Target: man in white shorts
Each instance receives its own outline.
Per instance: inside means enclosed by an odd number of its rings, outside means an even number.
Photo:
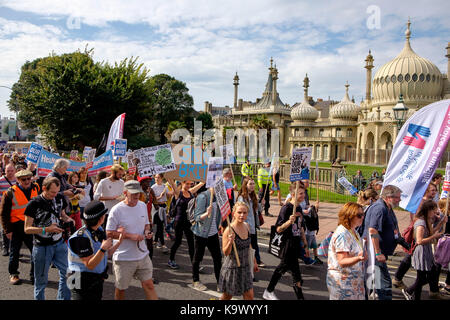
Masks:
[[[152,278],[153,272],[153,267],[146,244],[145,239],[151,239],[153,235],[150,230],[150,224],[148,219],[147,208],[145,204],[139,200],[140,193],[143,192],[138,181],[130,180],[125,183],[126,197],[123,201],[117,204],[111,209],[106,227],[107,237],[110,238],[118,239],[120,234],[118,231],[122,228],[125,230],[122,244],[121,244],[112,257],[115,277],[115,300],[124,300],[125,296],[125,291],[128,287],[133,277],[141,281],[142,286],[145,292],[147,300],[156,300],[158,299]]]

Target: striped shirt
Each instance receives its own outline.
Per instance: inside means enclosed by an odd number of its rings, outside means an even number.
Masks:
[[[6,177],[7,176],[3,176],[1,177],[0,178],[0,201],[4,192],[6,191],[12,186],[16,184],[16,179],[14,178],[13,180],[9,180],[9,183],[8,181]]]

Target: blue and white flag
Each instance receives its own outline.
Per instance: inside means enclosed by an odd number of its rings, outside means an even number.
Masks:
[[[415,214],[428,185],[432,178],[450,138],[450,99],[433,103],[419,110],[405,122],[396,139],[392,153],[387,168],[384,180],[383,186],[392,185],[399,187],[402,191],[400,207]]]

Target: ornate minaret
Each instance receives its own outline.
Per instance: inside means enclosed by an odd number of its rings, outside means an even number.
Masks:
[[[369,53],[365,60],[366,63],[365,68],[367,69],[366,76],[366,99],[367,103],[369,103],[371,99],[371,80],[372,70],[374,67],[373,62],[374,60],[370,50],[369,49]]]
[[[236,73],[233,79],[234,91],[234,101],[233,108],[237,110],[238,106],[238,92],[239,78],[237,72]]]
[[[304,101],[307,102],[308,102],[308,91],[309,83],[309,79],[307,75],[306,73],[306,75],[303,82],[304,84],[303,83],[304,91]]]
[[[272,60],[271,58],[271,63],[272,81],[273,85],[272,86],[272,102],[274,106],[276,104],[277,96],[277,88],[276,88],[278,76],[278,72],[276,66],[276,64],[274,68],[272,68]]]

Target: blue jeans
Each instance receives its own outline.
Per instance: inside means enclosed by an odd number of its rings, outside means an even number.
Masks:
[[[59,282],[57,298],[59,300],[70,300],[71,296],[71,293],[66,284],[66,277],[68,265],[68,251],[66,243],[61,239],[59,242],[53,245],[45,246],[34,246],[32,256],[33,254],[35,280],[34,291],[34,300],[45,300],[45,289],[48,283],[48,273],[51,263],[55,265],[59,271]]]
[[[392,282],[391,277],[389,273],[388,267],[386,263],[381,263],[375,260],[375,286],[377,295],[379,300],[392,300]]]

